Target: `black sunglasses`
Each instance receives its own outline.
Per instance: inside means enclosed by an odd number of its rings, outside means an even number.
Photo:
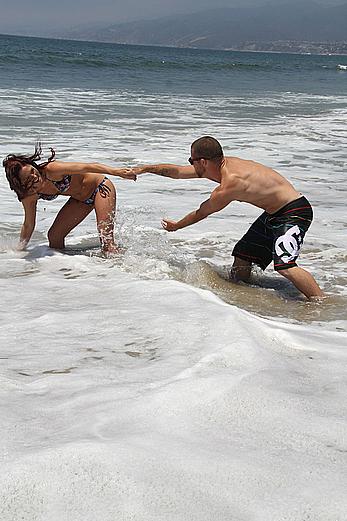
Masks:
[[[204,158],[201,157],[195,158],[193,159],[191,156],[190,158],[189,156],[188,161],[191,165],[193,165],[195,161],[198,161]]]

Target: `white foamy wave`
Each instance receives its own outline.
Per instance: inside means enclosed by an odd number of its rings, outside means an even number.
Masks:
[[[310,512],[316,521],[342,519],[346,508],[343,458],[345,423],[345,352],[346,334],[320,331],[315,328],[271,323],[224,304],[209,293],[171,281],[156,282],[133,280],[128,275],[119,273],[98,278],[97,284],[81,284],[79,279],[65,279],[58,269],[55,276],[31,276],[16,309],[17,316],[25,310],[26,318],[12,325],[8,315],[2,318],[0,332],[5,341],[1,356],[8,359],[0,374],[2,401],[7,404],[0,431],[4,451],[0,481],[0,510],[3,521],[15,519],[25,511],[25,519],[82,520],[98,517],[110,521],[116,516],[134,520],[153,519],[164,511],[168,502],[176,520],[248,519],[260,509],[268,519],[302,519],[307,509],[307,499],[296,500],[294,514],[291,497],[301,498],[300,492],[310,476]],[[36,295],[36,306],[27,306],[34,291]],[[269,494],[276,500],[264,503],[264,494]]]

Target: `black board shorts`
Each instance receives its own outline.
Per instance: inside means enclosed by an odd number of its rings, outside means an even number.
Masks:
[[[264,270],[273,260],[275,271],[296,266],[296,261],[300,252],[304,237],[313,219],[313,213],[312,208],[308,200],[303,196],[286,205],[273,214],[264,212],[259,216],[246,233],[237,243],[234,248],[232,255],[258,265]]]

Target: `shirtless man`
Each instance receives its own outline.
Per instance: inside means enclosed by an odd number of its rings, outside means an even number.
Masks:
[[[264,270],[273,259],[275,270],[294,284],[308,299],[322,298],[324,294],[311,274],[296,264],[305,234],[311,224],[313,216],[311,205],[287,180],[274,170],[258,163],[234,157],[225,157],[220,143],[212,137],[206,136],[195,140],[191,146],[190,166],[182,166],[170,164],[159,164],[134,167],[131,172],[137,175],[148,172],[176,179],[205,178],[218,183],[208,200],[204,201],[197,210],[193,211],[178,221],[164,219],[161,224],[166,231],[172,232],[199,222],[211,214],[221,210],[233,201],[247,202],[264,210],[264,211],[235,246],[233,251],[234,261],[231,271],[231,279],[247,281],[250,277],[252,263],[257,264]]]

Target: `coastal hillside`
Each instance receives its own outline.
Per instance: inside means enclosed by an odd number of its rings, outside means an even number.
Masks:
[[[347,51],[347,4],[331,7],[323,7],[312,2],[278,2],[255,8],[226,8],[197,12],[190,15],[169,16],[161,19],[107,25],[101,28],[86,27],[78,27],[58,36],[66,38],[119,43],[219,49],[288,50],[295,46],[295,51],[312,51],[309,42],[318,42],[321,51],[332,52]],[[298,49],[297,42],[301,42]]]

